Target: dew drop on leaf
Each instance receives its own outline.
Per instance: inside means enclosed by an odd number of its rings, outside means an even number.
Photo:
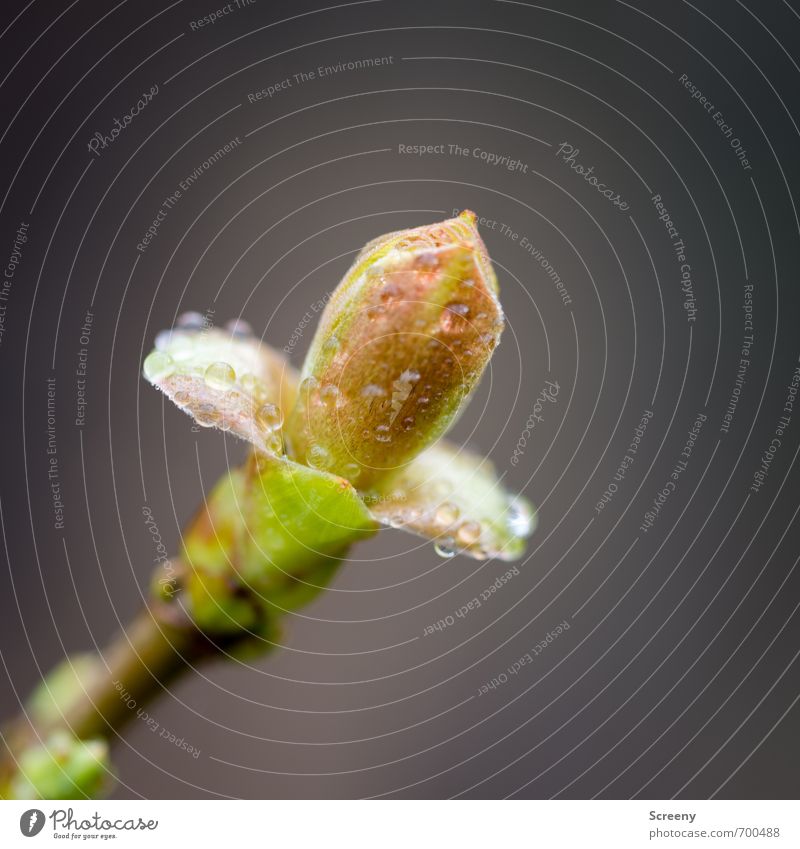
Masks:
[[[256,415],[256,420],[259,427],[262,431],[272,432],[280,429],[283,423],[283,418],[280,410],[275,404],[267,403],[258,408]]]
[[[475,521],[464,521],[459,527],[456,533],[456,537],[459,543],[469,546],[477,542],[481,535],[482,527],[480,523]]]
[[[457,553],[453,545],[453,540],[449,536],[435,543],[435,550],[438,555],[443,558],[448,559],[452,558]]]
[[[221,415],[213,405],[208,403],[201,403],[194,411],[194,417],[198,424],[204,427],[213,427],[219,425],[221,419]]]
[[[211,364],[207,367],[204,374],[204,378],[206,385],[213,389],[223,391],[232,387],[235,383],[236,377],[234,369],[227,362],[219,361]]]
[[[436,522],[441,525],[450,525],[458,519],[459,514],[459,510],[457,506],[451,502],[443,502],[436,511],[435,516]]]
[[[513,501],[509,506],[507,518],[507,524],[511,533],[518,537],[523,538],[530,536],[534,529],[534,518],[532,513],[528,507],[519,501]]]
[[[189,311],[180,315],[177,320],[176,325],[182,329],[187,330],[198,330],[203,329],[206,325],[205,317],[201,313],[194,311]]]
[[[143,364],[143,370],[146,377],[151,381],[157,381],[168,377],[174,373],[175,369],[175,364],[171,357],[167,354],[160,351],[154,351],[148,355]]]
[[[224,328],[233,336],[239,338],[247,338],[253,335],[253,330],[250,324],[246,321],[242,319],[234,319],[225,323]]]

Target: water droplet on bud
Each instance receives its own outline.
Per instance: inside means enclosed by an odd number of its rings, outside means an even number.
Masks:
[[[322,387],[319,394],[322,401],[328,409],[337,407],[342,403],[341,394],[338,386],[331,384],[327,384]]]
[[[313,468],[320,470],[327,470],[330,466],[332,461],[329,451],[321,445],[315,444],[308,449],[306,456],[307,464]]]
[[[337,336],[331,335],[323,344],[322,349],[325,354],[332,355],[338,351],[340,347],[340,342]]]
[[[386,391],[381,386],[371,383],[363,387],[360,394],[364,397],[367,398],[385,397]]]
[[[466,315],[469,311],[465,305],[459,304],[450,304],[445,307],[441,314],[439,323],[442,331],[447,334],[456,335],[462,333],[467,324]],[[462,307],[466,312],[461,311]]]
[[[352,483],[356,481],[360,475],[362,470],[360,464],[352,462],[354,463],[346,463],[342,470],[343,476]]]

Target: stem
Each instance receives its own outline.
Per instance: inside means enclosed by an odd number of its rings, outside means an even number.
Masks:
[[[138,612],[128,626],[119,631],[96,659],[89,675],[80,679],[66,703],[58,704],[45,720],[36,720],[25,714],[18,715],[2,732],[6,750],[0,759],[0,796],[15,772],[18,755],[28,746],[44,740],[55,730],[64,729],[76,738],[83,739],[102,737],[110,741],[128,720],[136,715],[135,709],[147,703],[193,663],[213,654],[219,647],[202,634],[177,604],[156,601]]]

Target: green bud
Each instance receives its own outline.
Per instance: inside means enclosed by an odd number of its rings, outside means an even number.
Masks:
[[[386,475],[403,467],[448,429],[478,383],[503,330],[503,315],[497,295],[497,282],[471,212],[464,212],[457,218],[434,225],[389,234],[366,246],[327,304],[303,369],[297,402],[287,427],[295,459],[345,477],[365,491]]]
[[[57,800],[76,799],[97,797],[111,777],[107,743],[101,739],[78,740],[66,731],[56,731],[42,743],[33,745],[23,751],[18,760],[18,771],[11,783],[11,798]]]

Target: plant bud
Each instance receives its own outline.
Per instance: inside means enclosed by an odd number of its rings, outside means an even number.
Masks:
[[[408,463],[448,429],[477,384],[504,328],[496,280],[472,212],[464,212],[457,218],[433,225],[389,234],[367,245],[331,298],[325,310],[304,366],[298,398],[288,429],[295,458],[311,466],[344,476],[362,490]]]

